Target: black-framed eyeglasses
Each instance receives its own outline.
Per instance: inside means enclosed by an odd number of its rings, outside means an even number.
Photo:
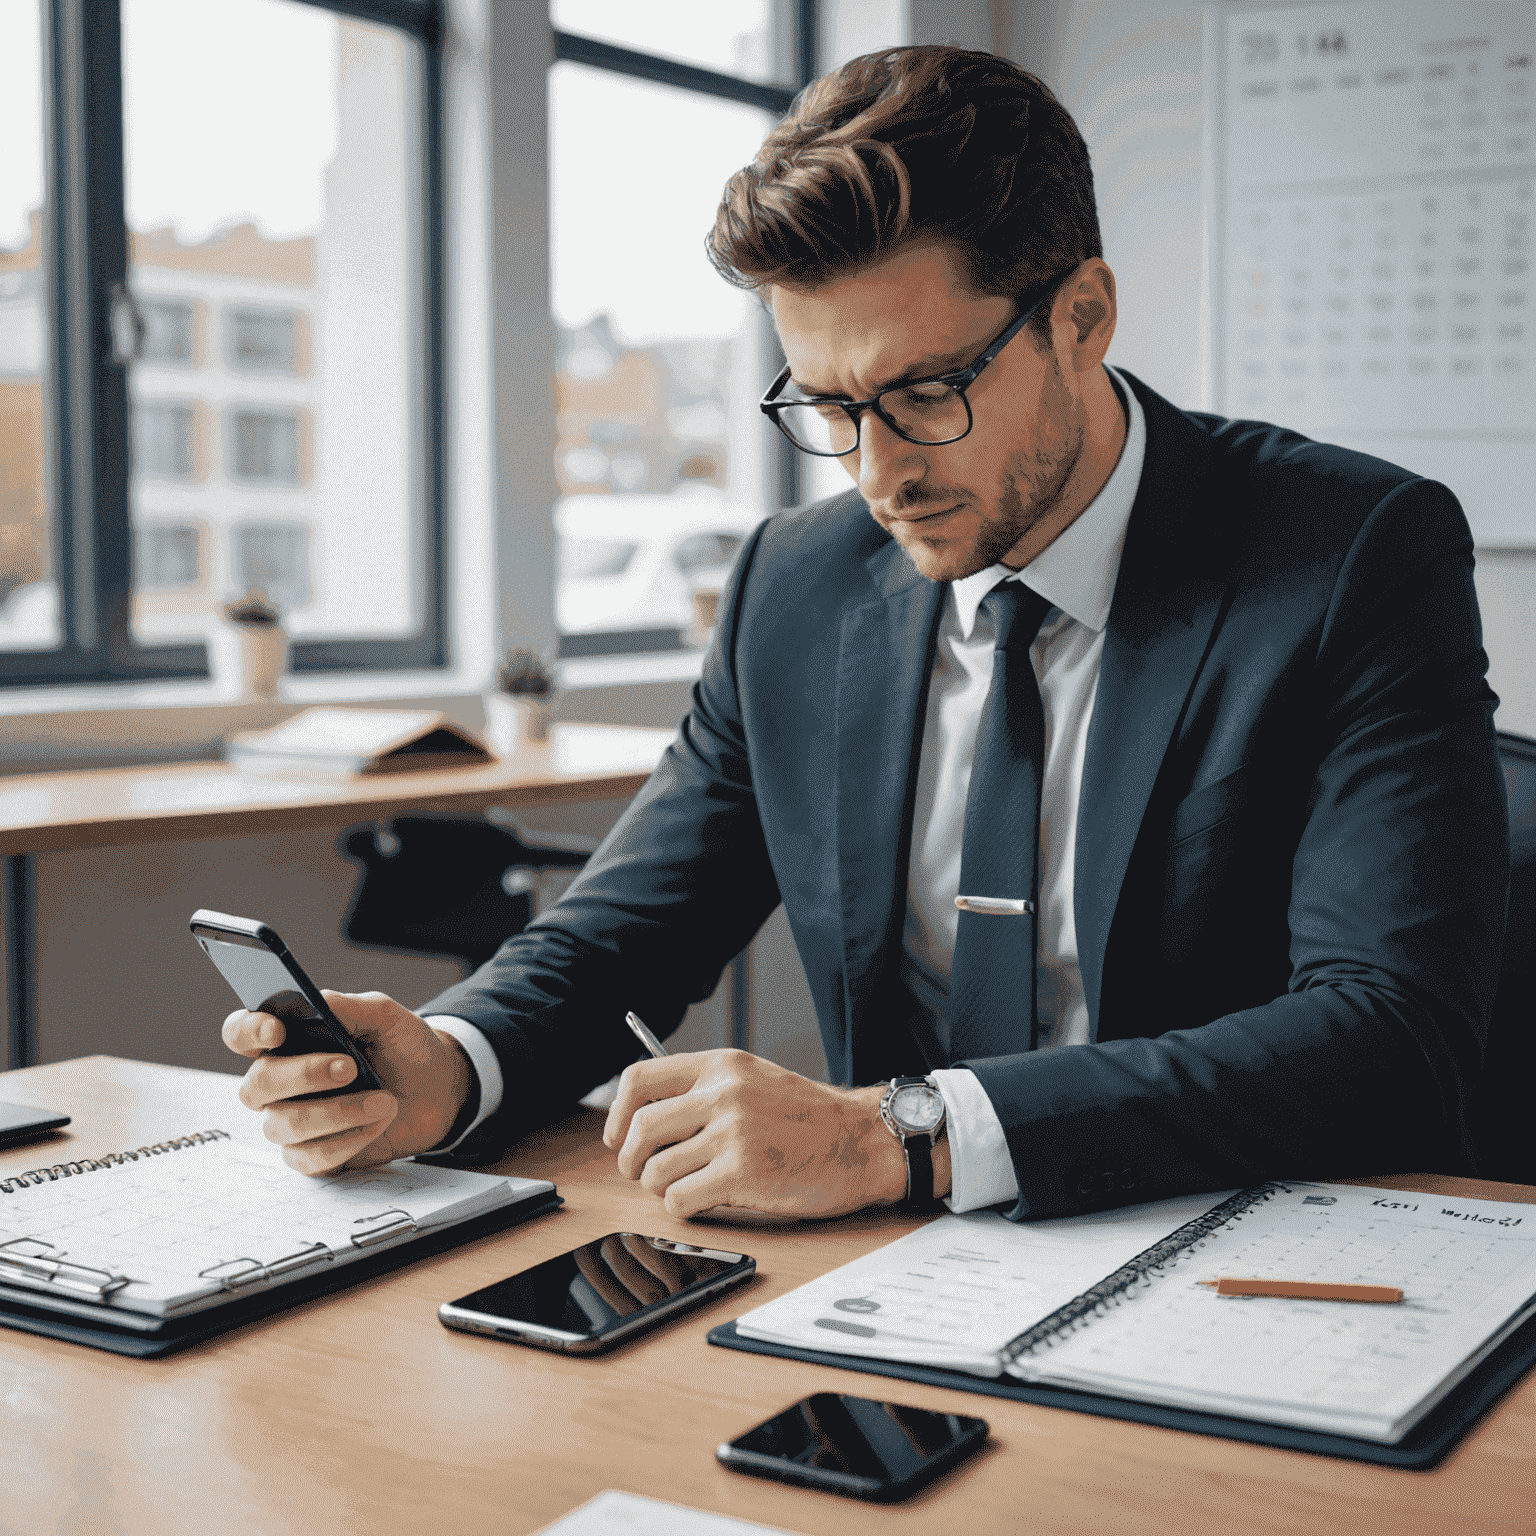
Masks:
[[[1054,281],[1036,294],[968,367],[933,377],[897,383],[868,400],[778,398],[791,379],[788,365],[780,372],[758,405],[799,451],[819,456],[842,457],[859,447],[863,411],[872,410],[899,438],[924,446],[940,446],[961,440],[972,430],[974,415],[966,391],[1026,324],[1058,284]]]

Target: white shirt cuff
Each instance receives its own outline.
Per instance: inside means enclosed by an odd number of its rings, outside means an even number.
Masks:
[[[934,1070],[929,1077],[944,1098],[950,1153],[952,1188],[946,1202],[954,1213],[961,1213],[1018,1199],[1019,1188],[1001,1122],[981,1083],[968,1068]]]
[[[487,1037],[475,1026],[454,1016],[436,1016],[425,1017],[424,1022],[430,1027],[452,1038],[461,1045],[468,1057],[479,1085],[479,1106],[475,1117],[466,1129],[448,1145],[432,1148],[434,1154],[454,1149],[500,1107],[503,1094],[503,1081],[500,1065]]]

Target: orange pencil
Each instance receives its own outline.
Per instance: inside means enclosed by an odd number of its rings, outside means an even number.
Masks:
[[[1202,1281],[1196,1283],[1214,1289],[1219,1296],[1264,1297],[1379,1303],[1401,1303],[1404,1298],[1404,1291],[1397,1287],[1361,1284],[1342,1284],[1224,1277],[1215,1281]]]

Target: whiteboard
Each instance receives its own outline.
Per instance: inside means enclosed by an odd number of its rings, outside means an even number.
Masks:
[[[1480,546],[1536,545],[1536,288],[1531,284],[1536,205],[1536,4],[1525,0],[1336,0],[1328,4],[1222,6],[1210,12],[1207,106],[1211,130],[1211,399],[1222,414],[1279,422],[1316,438],[1362,449],[1448,483],[1462,501]]]

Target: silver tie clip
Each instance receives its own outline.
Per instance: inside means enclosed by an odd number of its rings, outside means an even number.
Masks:
[[[1034,913],[1035,906],[1032,900],[972,895],[956,895],[955,904],[957,909],[976,913],[980,915],[1009,916],[1029,915]]]

